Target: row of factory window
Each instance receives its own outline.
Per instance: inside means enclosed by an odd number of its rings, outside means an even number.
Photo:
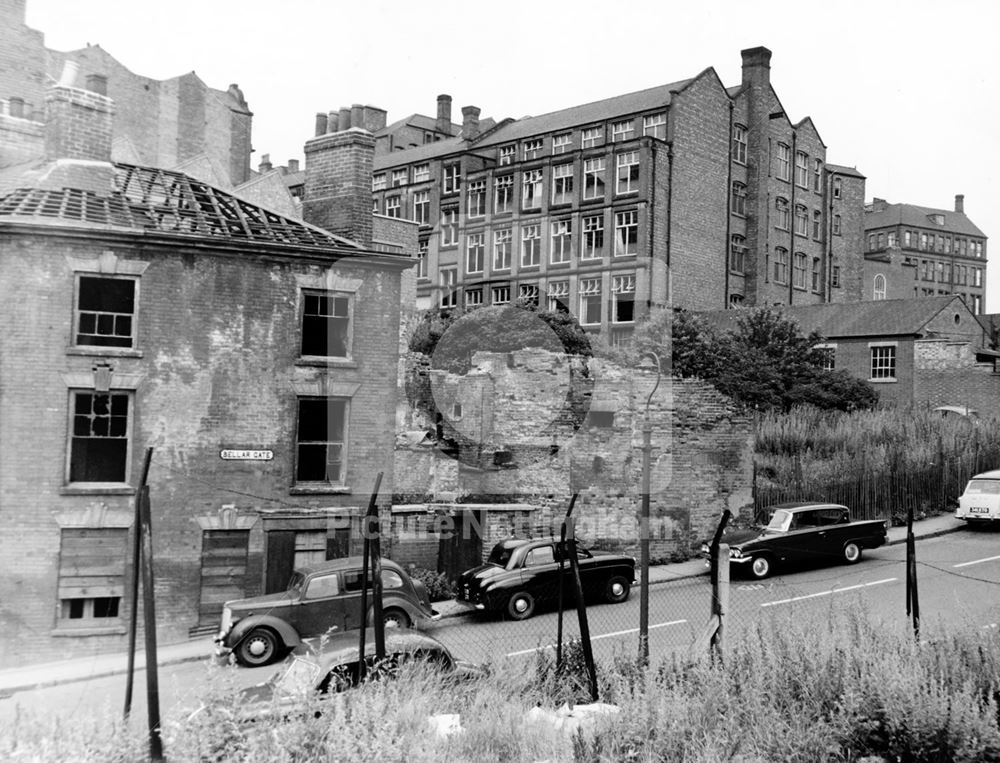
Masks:
[[[903,233],[902,248],[914,249],[981,258],[983,254],[983,241],[961,237],[954,237],[918,231],[905,230]],[[868,251],[879,251],[883,249],[900,246],[896,230],[868,233]]]
[[[932,281],[951,284],[983,287],[983,268],[972,267],[956,263],[928,260],[920,260],[919,265],[915,273],[915,280]]]

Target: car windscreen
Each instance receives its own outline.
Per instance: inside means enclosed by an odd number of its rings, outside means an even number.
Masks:
[[[1000,480],[984,479],[973,479],[968,484],[965,491],[965,495],[1000,495]]]
[[[296,594],[300,592],[305,579],[305,576],[300,572],[293,572],[286,590],[287,592]]]
[[[782,531],[786,531],[790,525],[792,514],[784,509],[779,509],[774,512],[767,526],[767,530]]]
[[[296,696],[305,693],[314,687],[320,668],[316,663],[305,659],[295,658],[283,673],[280,673],[275,683],[275,692],[282,697]]]
[[[488,563],[498,565],[505,568],[510,560],[513,552],[513,549],[498,545],[493,548],[488,559]]]

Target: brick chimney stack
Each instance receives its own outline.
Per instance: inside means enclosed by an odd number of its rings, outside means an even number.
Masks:
[[[451,135],[451,117],[452,99],[450,95],[442,94],[437,97],[437,107],[436,130]]]
[[[742,84],[744,88],[751,86],[767,86],[769,82],[771,51],[765,47],[757,47],[741,51],[742,59]]]
[[[954,211],[957,213],[964,213],[964,194],[956,194],[955,199],[955,206]]]
[[[480,114],[480,108],[473,106],[467,106],[462,108],[463,121],[462,136],[464,139],[469,140],[476,138],[479,134],[480,130],[479,120]]]
[[[111,162],[113,102],[108,96],[74,86],[77,68],[75,63],[68,61],[60,81],[49,89],[46,95],[45,140],[45,154],[47,159],[78,159]]]

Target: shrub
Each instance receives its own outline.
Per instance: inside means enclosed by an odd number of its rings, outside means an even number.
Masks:
[[[431,602],[447,600],[454,598],[456,594],[456,590],[445,574],[436,572],[413,565],[409,570],[411,579],[422,582],[427,589]]]

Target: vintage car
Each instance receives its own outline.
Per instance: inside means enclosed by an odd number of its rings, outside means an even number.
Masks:
[[[1000,522],[1000,470],[994,470],[975,475],[968,483],[963,493],[959,498],[959,506],[956,512],[956,518],[961,519],[969,523],[993,523]]]
[[[729,562],[733,570],[746,570],[753,578],[762,579],[768,577],[778,565],[812,564],[837,560],[851,565],[860,561],[863,549],[876,548],[885,544],[887,536],[887,522],[883,520],[851,521],[847,507],[838,504],[815,502],[796,502],[779,504],[769,507],[770,520],[765,527],[746,530],[728,530],[721,540],[729,546]],[[706,556],[709,551],[708,543],[703,543],[701,552]]]
[[[346,557],[295,570],[284,592],[225,602],[220,630],[216,640],[216,654],[221,657],[233,656],[238,663],[249,666],[264,665],[276,659],[284,652],[299,645],[302,639],[339,631],[357,629],[362,626],[361,599],[362,557]],[[390,560],[382,559],[383,621],[387,627],[420,627],[440,616],[431,607],[426,587],[419,581],[413,581],[401,567]],[[367,618],[363,621],[369,625],[373,616],[372,590],[369,583]]]
[[[569,560],[565,558],[564,545],[557,539],[551,537],[536,539],[509,539],[494,545],[485,564],[466,571],[459,576],[457,600],[483,610],[502,613],[517,621],[530,618],[540,604],[550,604],[558,599],[560,558],[564,561],[564,592],[567,602],[573,602]],[[610,603],[624,602],[629,596],[631,586],[635,581],[635,560],[630,557],[599,551],[591,551],[577,545],[577,556],[580,575],[585,597],[599,597]]]

